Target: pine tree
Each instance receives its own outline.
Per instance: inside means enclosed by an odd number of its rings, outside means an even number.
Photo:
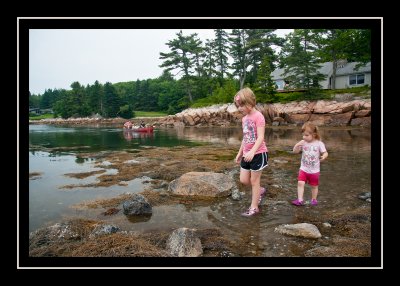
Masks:
[[[177,38],[169,41],[167,44],[172,52],[166,53],[160,52],[160,59],[165,60],[159,67],[166,67],[165,71],[178,70],[178,73],[183,73],[182,80],[184,80],[189,101],[193,102],[191,90],[192,89],[190,79],[196,68],[200,67],[199,57],[198,54],[202,51],[201,44],[202,42],[197,38],[197,34],[195,33],[188,36],[183,36],[182,30],[176,34]]]
[[[255,83],[255,87],[254,91],[260,93],[264,96],[262,96],[265,101],[273,101],[274,97],[276,93],[276,86],[271,76],[272,71],[270,62],[269,58],[266,54],[262,60],[262,62],[259,68],[256,81]]]
[[[327,77],[319,72],[320,64],[318,63],[318,59],[315,52],[316,47],[315,42],[315,35],[310,30],[304,29],[299,29],[288,35],[286,44],[283,46],[282,51],[285,56],[282,60],[284,67],[284,76],[285,76],[290,88],[304,88],[310,92],[313,90],[320,88],[319,81],[320,81]]]
[[[244,85],[246,78],[247,73],[247,69],[249,65],[249,59],[247,53],[247,40],[246,31],[243,29],[233,29],[230,35],[229,40],[231,44],[230,47],[230,54],[233,59],[232,69],[233,67],[233,75],[238,76],[240,85],[240,89],[242,89]]]
[[[121,104],[119,96],[116,94],[115,89],[111,83],[107,82],[104,86],[105,107],[105,109],[104,107],[106,117],[116,117],[118,114],[120,110],[120,106]]]
[[[228,62],[228,57],[229,53],[228,50],[229,44],[229,40],[227,32],[221,29],[216,29],[215,31],[214,29],[215,35],[215,39],[212,44],[214,49],[213,50],[213,55],[215,59],[216,64],[218,68],[218,73],[217,71],[218,79],[221,87],[223,85],[224,75],[228,74],[229,65]]]

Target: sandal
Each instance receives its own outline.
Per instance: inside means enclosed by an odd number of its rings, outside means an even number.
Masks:
[[[258,213],[259,213],[259,209],[257,208],[249,208],[249,209],[242,213],[241,215],[244,216],[249,217],[254,215]]]
[[[303,206],[304,205],[304,201],[301,201],[297,199],[295,201],[294,199],[291,203],[294,205],[299,206]]]

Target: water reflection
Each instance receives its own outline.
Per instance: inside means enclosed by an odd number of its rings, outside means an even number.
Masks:
[[[47,151],[58,156],[60,151],[83,152],[91,152],[112,151],[141,148],[143,146],[155,146],[166,147],[182,145],[187,146],[193,146],[198,145],[198,143],[177,136],[176,132],[166,132],[162,129],[156,130],[152,133],[125,132],[119,127],[112,128],[108,127],[102,127],[96,128],[91,126],[69,127],[46,125],[29,125],[29,147],[30,151],[38,150]]]
[[[124,129],[123,131],[123,135],[125,139],[125,140],[130,141],[133,139],[149,138],[153,138],[154,137],[154,133],[152,132],[135,132],[131,130],[128,130]]]
[[[30,152],[42,148],[52,149],[53,151],[90,152],[116,150],[123,150],[127,148],[140,148],[140,146],[157,146],[166,147],[182,145],[195,145],[199,142],[205,142],[213,144],[223,144],[239,146],[242,139],[242,131],[240,127],[194,127],[160,128],[151,133],[124,131],[119,128],[67,127],[36,125],[31,125],[29,128],[29,136]],[[340,150],[344,148],[351,148],[358,150],[370,151],[371,146],[370,142],[371,138],[371,133],[370,129],[357,128],[329,128],[321,127],[320,131],[323,142],[329,145],[329,150]],[[291,150],[294,144],[301,139],[301,131],[300,127],[267,127],[265,131],[265,139],[268,146],[285,146],[286,149]]]
[[[355,128],[337,128],[319,127],[320,134],[323,141],[329,150],[337,151],[345,149],[371,151],[371,129]],[[179,127],[181,128],[159,130],[168,134],[173,134],[179,138],[188,140],[233,145],[240,146],[242,138],[242,129],[238,127]],[[284,150],[292,150],[295,143],[302,139],[301,127],[275,127],[273,128],[267,127],[265,131],[265,140],[268,146],[278,146]]]
[[[126,215],[127,220],[131,223],[133,223],[146,222],[150,220],[152,216],[152,214],[144,214],[142,215]]]
[[[240,128],[236,127],[177,127],[173,129],[161,129],[161,131],[169,134],[173,134],[179,138],[194,141],[214,143],[218,143],[234,145],[240,145],[241,141],[242,131]]]

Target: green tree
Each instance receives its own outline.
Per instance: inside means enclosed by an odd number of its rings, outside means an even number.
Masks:
[[[243,29],[233,29],[231,34],[229,38],[230,44],[230,54],[233,59],[233,63],[232,65],[233,71],[233,75],[239,76],[238,77],[240,85],[240,89],[242,89],[244,85],[246,78],[247,73],[247,69],[250,64],[249,59],[247,53],[247,40],[246,31]]]
[[[281,45],[282,41],[276,34],[274,34],[275,29],[252,29],[246,30],[247,38],[247,49],[246,53],[249,61],[249,68],[248,75],[245,82],[253,85],[257,78],[257,74],[264,57],[269,57],[270,71],[275,69],[274,62],[277,61],[277,56],[272,46],[275,45]]]
[[[158,78],[158,80],[163,81],[172,81],[170,82],[174,81],[173,74],[172,76],[171,72],[165,70],[161,73],[163,74]]]
[[[160,88],[160,85],[158,81],[154,79],[148,79],[147,81],[149,85],[148,91],[147,95],[145,99],[145,110],[150,111],[156,111],[158,110],[158,106],[157,106]]]
[[[292,88],[304,88],[311,92],[316,89],[320,88],[319,81],[320,81],[327,77],[319,72],[320,64],[318,63],[318,59],[315,52],[316,47],[315,40],[315,35],[311,30],[303,29],[298,29],[293,31],[295,32],[289,34],[285,45],[283,46],[282,51],[285,56],[282,60],[284,65],[284,75],[289,82],[289,86]]]
[[[51,105],[52,98],[51,100],[52,94],[52,90],[47,88],[41,97],[40,104],[40,108],[43,109],[47,109],[53,107]]]
[[[221,87],[223,85],[224,75],[229,73],[228,72],[229,66],[228,62],[229,48],[229,40],[228,33],[222,29],[216,29],[215,31],[214,29],[215,35],[215,39],[212,43],[212,47],[214,52],[211,54],[214,56],[216,64],[217,64],[218,72],[217,71],[218,79]]]
[[[79,82],[73,82],[71,85],[72,90],[67,91],[61,90],[58,92],[59,94],[57,101],[53,105],[53,111],[57,114],[61,115],[64,118],[84,116],[88,116],[90,114],[90,110],[87,99],[85,89]]]
[[[350,35],[349,36],[351,43],[347,45],[345,50],[347,57],[348,61],[352,62],[356,62],[360,63],[355,67],[357,68],[371,61],[371,30],[367,29],[355,29],[349,31]],[[382,39],[373,39],[379,41]]]
[[[204,53],[205,58],[203,64],[203,73],[201,79],[199,83],[203,88],[206,92],[205,93],[211,96],[213,89],[216,85],[215,75],[219,75],[220,84],[222,85],[223,81],[223,78],[221,78],[221,72],[217,73],[219,72],[216,70],[215,47],[215,42],[207,39],[205,44]]]
[[[116,117],[118,114],[120,110],[121,101],[115,90],[114,86],[109,82],[107,82],[104,86],[105,105],[105,109],[104,107],[106,117]]]
[[[53,109],[55,116],[61,115],[60,116],[65,119],[69,117],[70,115],[70,113],[68,111],[68,107],[66,104],[66,97],[64,97],[58,101],[54,104]]]
[[[89,103],[86,91],[84,86],[83,86],[78,82],[73,82],[71,85],[72,91],[71,89],[71,94],[70,103],[75,111],[73,115],[76,116],[86,116],[90,115],[91,110],[89,106]]]
[[[62,96],[53,106],[53,110],[55,114],[55,115],[59,115],[63,118],[65,119],[74,116],[79,116],[78,111],[79,113],[79,103],[76,102],[76,96],[70,89],[69,91],[65,91],[62,95]]]
[[[104,94],[103,85],[98,82],[100,81],[96,80],[93,85],[88,87],[87,89],[89,105],[92,113],[97,113],[103,115],[104,113],[103,106],[104,108]]]
[[[274,96],[276,93],[276,87],[275,83],[272,79],[271,75],[272,71],[269,56],[265,55],[262,60],[257,76],[257,79],[256,79],[254,91],[260,94],[263,94],[263,97],[265,97],[263,101],[272,101],[274,100]]]
[[[182,79],[184,80],[187,93],[190,102],[194,101],[193,100],[191,89],[191,84],[190,80],[191,76],[194,72],[194,68],[198,59],[196,55],[201,49],[201,41],[197,38],[197,34],[192,34],[188,36],[183,36],[182,30],[176,34],[177,38],[169,41],[167,44],[171,51],[168,53],[164,53],[160,52],[160,59],[164,60],[160,67],[166,67],[165,71],[178,70],[178,73],[183,73]]]
[[[141,94],[141,87],[142,83],[138,78],[135,83],[134,90],[134,92],[131,104],[132,104],[134,110],[141,110],[140,104]]]
[[[317,47],[316,54],[320,59],[321,62],[332,62],[332,74],[330,82],[331,89],[336,89],[336,76],[338,64],[338,61],[349,58],[346,51],[348,46],[350,46],[352,41],[351,36],[352,33],[351,30],[345,29],[317,29],[312,31],[316,34],[315,38]]]
[[[126,104],[126,105],[121,106],[118,113],[120,117],[127,119],[134,117],[134,113],[132,107],[130,105]]]
[[[31,94],[29,91],[29,107],[32,108],[39,108],[40,104],[40,97],[39,95]]]

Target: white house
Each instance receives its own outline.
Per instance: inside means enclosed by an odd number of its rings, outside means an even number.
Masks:
[[[371,85],[371,64],[369,61],[365,66],[361,66],[358,70],[355,70],[356,62],[350,62],[342,61],[338,63],[336,74],[336,80],[335,89],[341,89],[362,86],[367,85]],[[320,82],[322,89],[331,89],[331,80],[333,68],[333,62],[325,62],[320,66],[319,72],[327,76],[326,79]],[[284,69],[276,69],[271,75],[276,84],[278,91],[282,91],[287,83],[283,77]]]

